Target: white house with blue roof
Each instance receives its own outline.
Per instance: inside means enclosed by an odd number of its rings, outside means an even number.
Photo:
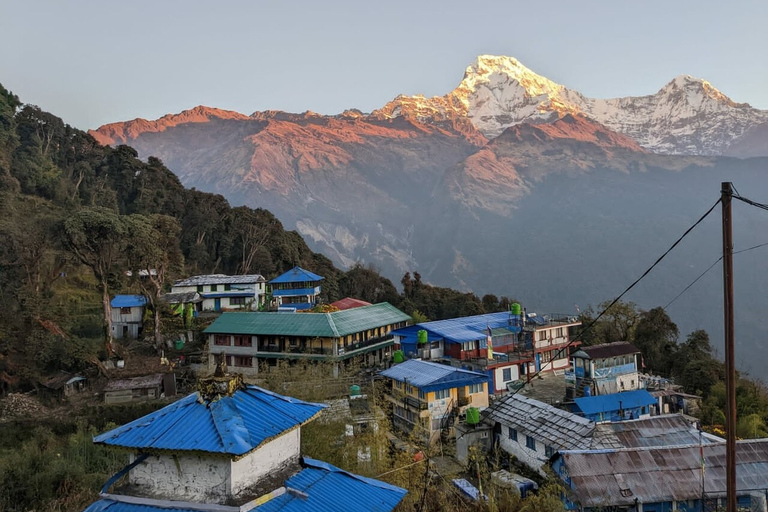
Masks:
[[[322,462],[300,456],[300,430],[302,425],[316,418],[325,406],[283,396],[255,386],[244,385],[239,377],[231,377],[218,372],[218,376],[201,381],[199,391],[160,410],[94,438],[94,443],[126,449],[130,452],[130,463],[104,485],[98,501],[87,508],[85,512],[148,512],[206,510],[219,512],[334,511],[350,511],[364,510],[391,511],[405,495],[405,490],[379,481],[358,476]]]
[[[137,338],[142,330],[144,310],[147,303],[147,298],[142,295],[116,295],[110,302],[111,309],[112,335],[114,339],[131,338]]]
[[[488,407],[488,378],[485,374],[428,361],[412,359],[392,366],[381,374],[390,380],[386,396],[392,407],[393,425],[406,433],[412,432],[430,442],[434,441],[443,433],[452,436],[456,421],[470,406],[481,410]]]
[[[199,311],[212,311],[217,312],[225,310],[255,310],[264,303],[266,288],[266,280],[259,274],[235,275],[212,274],[193,276],[174,282],[171,290],[171,294],[197,293],[202,300],[197,302]]]
[[[269,287],[273,300],[276,304],[279,310],[284,309],[300,310],[312,308],[318,303],[321,287],[320,282],[325,278],[297,266],[292,269],[269,281]]]

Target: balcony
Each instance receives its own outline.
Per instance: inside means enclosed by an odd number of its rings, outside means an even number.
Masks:
[[[472,397],[470,396],[459,396],[457,402],[459,407],[463,407],[468,405],[472,403]]]
[[[425,401],[404,393],[396,389],[391,389],[391,399],[400,404],[403,404],[414,409],[417,409],[421,411],[428,409],[428,403]]]
[[[333,348],[309,348],[300,345],[294,346],[289,346],[291,345],[284,346],[276,344],[259,344],[258,349],[258,353],[277,353],[292,354],[315,355],[333,355]]]
[[[348,344],[343,347],[345,353],[347,353],[369,347],[375,345],[387,342],[393,342],[394,337],[391,333],[386,335],[372,338],[362,341],[354,341]]]

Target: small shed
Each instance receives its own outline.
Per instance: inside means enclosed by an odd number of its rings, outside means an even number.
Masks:
[[[80,392],[85,388],[86,378],[82,376],[73,374],[66,372],[60,372],[60,373],[41,383],[50,395],[56,396],[58,398],[65,398]]]
[[[114,380],[108,382],[104,390],[104,399],[106,404],[111,404],[154,400],[164,396],[170,396],[175,395],[175,380],[172,374],[157,373],[150,375],[138,377]],[[165,377],[170,375],[170,379]]]
[[[147,303],[147,298],[142,295],[116,295],[110,302],[111,310],[112,330],[112,334],[115,339],[130,338],[137,338],[141,332],[142,328],[144,309]]]

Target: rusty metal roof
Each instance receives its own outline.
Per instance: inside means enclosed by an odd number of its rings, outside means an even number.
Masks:
[[[133,389],[141,389],[157,387],[161,385],[163,380],[163,374],[160,373],[150,375],[132,378],[114,380],[110,380],[105,386],[104,391],[115,391]]]
[[[625,341],[621,341],[619,342],[607,343],[589,346],[582,346],[581,350],[587,353],[591,359],[599,359],[639,353],[641,352],[633,345]]]
[[[630,448],[691,445],[699,443],[700,437],[698,428],[681,414],[670,414],[635,420],[597,424],[595,436],[599,433],[606,436],[612,436],[619,442],[620,446]],[[723,440],[714,436],[707,434],[701,436],[701,441],[705,444],[709,444]]]
[[[573,451],[565,451],[560,455],[566,467],[576,499],[582,507],[631,506],[636,502],[651,503],[700,499],[701,495],[701,483],[702,469],[700,450],[704,453],[705,480],[704,490],[709,497],[725,496],[725,443],[712,444],[666,447]],[[768,489],[768,439],[737,441],[737,490]]]

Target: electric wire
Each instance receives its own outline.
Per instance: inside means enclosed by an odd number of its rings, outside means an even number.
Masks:
[[[679,298],[687,291],[722,260],[722,256],[721,256],[716,260],[703,272],[697,277],[676,296],[663,307],[664,311],[673,303]],[[734,255],[738,254],[759,248],[763,247],[768,245],[768,242],[760,244],[741,250],[733,252]]]
[[[594,327],[599,320],[604,315],[643,279],[694,229],[712,212],[721,201],[720,197],[693,225],[691,225],[640,277],[639,277],[631,284],[590,322],[588,326],[583,329],[578,333],[564,346],[557,350],[557,356],[559,356],[577,341],[580,341],[582,337]],[[553,356],[551,360],[544,365],[524,382],[522,386],[510,393],[511,395],[515,395],[524,388],[526,384],[536,377],[549,365],[557,358]],[[768,206],[765,207],[768,211]]]

